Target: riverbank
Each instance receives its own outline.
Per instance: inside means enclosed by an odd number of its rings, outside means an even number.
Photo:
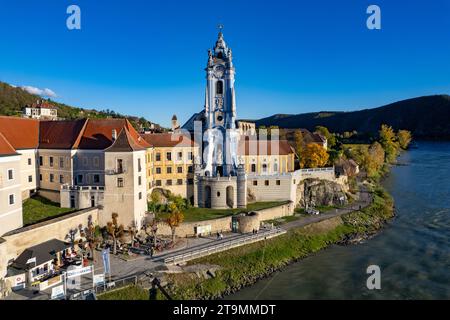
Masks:
[[[291,230],[286,234],[273,239],[239,248],[192,261],[188,264],[206,264],[219,266],[219,270],[213,276],[207,278],[190,274],[168,274],[165,279],[167,283],[166,289],[174,299],[218,299],[235,292],[244,287],[249,286],[292,263],[304,258],[335,243],[346,244],[353,243],[372,236],[394,215],[393,201],[389,194],[381,187],[377,185],[372,189],[373,199],[372,204],[363,209]]]

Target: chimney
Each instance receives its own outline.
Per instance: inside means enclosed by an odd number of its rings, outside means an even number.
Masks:
[[[112,132],[112,141],[114,142],[117,138],[117,133],[116,129],[113,129]]]

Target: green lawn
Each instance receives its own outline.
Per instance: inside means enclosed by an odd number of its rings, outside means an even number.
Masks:
[[[39,196],[35,196],[28,199],[23,203],[23,221],[24,225],[28,225],[32,224],[54,217],[61,215],[68,212],[73,211],[73,209],[69,208],[61,208],[58,203],[55,203],[49,200]]]
[[[239,213],[253,211],[277,206],[287,202],[285,201],[259,202],[248,204],[246,209],[241,208],[235,209],[219,209],[201,208],[197,208],[193,207],[183,211],[184,217],[184,221],[187,222],[201,221],[213,219],[220,218],[232,215]],[[166,213],[159,213],[157,216],[158,218],[163,219],[167,218],[168,214]]]
[[[119,289],[109,292],[101,294],[97,296],[98,300],[149,300],[149,292],[137,286],[130,286],[123,288]]]

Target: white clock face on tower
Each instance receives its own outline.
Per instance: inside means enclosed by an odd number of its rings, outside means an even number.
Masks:
[[[223,75],[225,71],[225,70],[224,66],[220,65],[218,65],[214,67],[214,74],[217,78],[221,78]]]

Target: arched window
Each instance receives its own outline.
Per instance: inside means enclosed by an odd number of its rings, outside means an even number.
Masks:
[[[223,82],[221,81],[217,81],[216,86],[216,94],[218,94],[222,95],[223,93]]]

